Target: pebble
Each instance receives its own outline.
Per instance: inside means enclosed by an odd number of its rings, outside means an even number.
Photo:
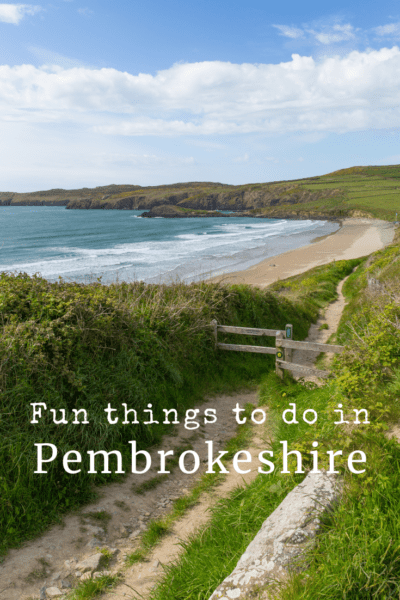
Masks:
[[[86,545],[88,547],[92,549],[93,549],[101,545],[102,543],[101,541],[96,538],[91,539]]]
[[[142,530],[140,529],[138,529],[134,531],[130,534],[129,539],[135,539],[139,534],[140,536],[140,534]]]
[[[111,571],[105,570],[104,571],[94,572],[93,575],[93,579],[99,578],[103,576],[109,576],[111,575]]]
[[[63,592],[60,591],[59,588],[55,587],[51,587],[47,588],[45,593],[47,594],[47,597],[52,598],[58,597],[63,595]]]

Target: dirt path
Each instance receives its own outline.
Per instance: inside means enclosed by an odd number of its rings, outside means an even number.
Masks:
[[[338,298],[326,307],[325,311],[321,314],[316,323],[311,325],[307,337],[304,341],[319,343],[327,343],[330,336],[337,330],[345,305],[345,299],[342,293],[342,289],[347,277],[339,283],[337,288]],[[292,356],[292,362],[303,365],[312,367],[316,359],[320,353],[312,351],[294,350]],[[304,376],[304,380],[313,382],[318,384],[320,380],[314,376]],[[333,353],[325,353],[325,363],[327,366],[334,356]],[[297,380],[302,376],[294,376]]]
[[[75,571],[74,567],[83,557],[96,553],[96,547],[115,547],[120,550],[117,567],[122,567],[124,553],[132,552],[137,544],[138,532],[144,531],[149,520],[168,513],[174,499],[178,498],[187,493],[207,467],[205,463],[208,449],[207,440],[213,440],[214,457],[235,434],[237,426],[232,409],[238,403],[241,408],[247,403],[258,404],[256,391],[228,396],[224,395],[212,398],[197,407],[199,427],[195,429],[187,429],[183,421],[179,425],[171,426],[171,435],[164,437],[161,448],[154,448],[150,452],[154,466],[144,475],[128,475],[122,482],[100,487],[98,500],[65,517],[62,525],[53,527],[41,537],[26,543],[22,548],[11,550],[0,567],[0,600],[20,600],[39,598],[39,590],[43,587],[58,587],[63,593],[69,590],[61,585],[63,581],[67,584],[73,582]],[[215,497],[227,494],[231,488],[242,483],[242,477],[233,470],[221,485],[203,499],[183,520],[176,524],[173,532],[152,556],[150,567],[154,568],[154,561],[167,562],[166,556],[173,557],[176,553],[175,543],[194,530],[208,519],[207,508],[215,501]],[[137,486],[155,477],[159,468],[158,450],[175,449],[177,455],[190,448],[199,454],[201,467],[195,475],[186,475],[177,467],[158,485],[142,494],[135,493]],[[127,582],[131,581],[142,590],[148,589],[154,578],[154,572],[148,574],[147,565],[138,565],[127,573]],[[207,407],[216,409],[217,422],[204,424],[204,411]],[[118,590],[114,598],[123,598],[130,589]],[[98,512],[107,518],[99,520]],[[189,459],[186,468],[190,469]]]

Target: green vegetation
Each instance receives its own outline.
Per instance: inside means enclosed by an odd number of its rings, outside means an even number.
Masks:
[[[389,425],[400,419],[400,278],[393,278],[393,273],[398,273],[400,252],[398,246],[391,246],[363,261],[347,281],[344,290],[350,302],[341,323],[341,339],[346,339],[346,351],[336,358],[334,364],[335,377],[319,388],[286,378],[283,382],[272,373],[265,375],[260,395],[260,404],[269,406],[275,435],[272,447],[275,465],[281,465],[280,440],[287,440],[290,448],[301,451],[304,469],[311,468],[312,442],[318,441],[319,468],[327,467],[327,450],[341,449],[344,455],[335,459],[335,466],[343,473],[345,494],[338,509],[324,518],[316,546],[303,557],[305,571],[293,573],[288,585],[276,593],[280,600],[357,600],[398,598],[400,593],[400,522],[398,516],[398,499],[400,495],[400,445],[385,435]],[[214,508],[211,522],[204,531],[187,542],[181,559],[167,569],[164,579],[152,594],[152,600],[183,600],[208,598],[221,581],[232,571],[238,559],[265,519],[281,501],[275,494],[285,494],[300,480],[291,475],[282,475],[277,468],[271,475],[261,475],[246,489],[237,491]],[[311,407],[318,412],[318,420],[312,427],[300,420],[297,426],[286,425],[280,417],[290,403],[295,403],[299,414]],[[370,422],[340,426],[334,424],[338,416],[334,411],[341,402],[346,420],[355,421],[354,409],[366,408]],[[347,469],[347,455],[356,450],[366,452],[366,472],[355,476]],[[282,294],[300,294],[301,282],[312,280],[316,275],[314,270],[278,288]],[[259,600],[263,597],[261,589],[253,598]],[[374,288],[368,285],[368,278],[376,281]],[[289,463],[292,474],[296,463]]]
[[[78,583],[74,590],[70,593],[64,596],[65,600],[90,600],[99,596],[103,596],[104,592],[110,592],[121,580],[120,575],[104,575],[96,579],[92,579]]]
[[[88,474],[88,450],[119,450],[126,465],[131,463],[129,440],[135,439],[141,449],[158,443],[169,427],[163,424],[163,409],[177,408],[179,415],[207,394],[236,389],[244,385],[252,385],[274,364],[273,357],[215,352],[211,323],[215,317],[219,322],[245,326],[281,328],[288,322],[293,323],[297,339],[303,339],[316,312],[309,303],[304,307],[272,293],[243,286],[224,287],[213,284],[172,285],[118,284],[107,286],[98,281],[88,285],[63,282],[51,283],[37,276],[3,274],[0,278],[0,364],[1,432],[0,459],[2,463],[0,513],[0,553],[37,534],[67,511],[93,499],[93,484],[105,483],[122,476],[100,473]],[[57,458],[46,465],[47,474],[35,474],[37,460],[35,443],[53,443],[59,452]],[[82,457],[81,472],[72,475],[65,472],[61,458],[70,450],[80,451]],[[137,410],[139,424],[124,427],[122,403]],[[119,409],[119,423],[108,426],[104,409],[108,403]],[[42,402],[47,406],[37,424],[32,424],[32,404]],[[89,424],[73,424],[74,409],[87,409]],[[146,416],[142,412],[149,402],[153,404],[154,418],[161,424],[143,425]],[[53,424],[52,408],[58,421],[62,416],[60,409],[65,409],[66,424]],[[251,343],[274,344],[274,339],[250,339]],[[242,336],[230,336],[230,341],[245,341]],[[45,459],[50,457],[49,449],[44,447]],[[116,468],[111,455],[110,471]]]
[[[354,213],[359,216],[372,216],[394,222],[397,211],[400,215],[400,165],[379,167],[353,167],[322,176],[298,181],[299,188],[313,192],[325,192],[331,189],[339,190],[338,194],[333,198],[312,199],[302,204],[293,204],[289,209],[297,212],[319,211],[339,217],[344,216],[350,216]]]
[[[313,315],[313,320],[316,321],[320,309],[324,307],[331,302],[337,299],[337,293],[336,289],[339,282],[350,273],[362,262],[362,259],[354,259],[349,261],[339,261],[317,267],[303,273],[272,284],[268,289],[273,292],[276,292],[281,298],[285,298],[299,306],[304,308]],[[294,339],[299,339],[296,331]]]

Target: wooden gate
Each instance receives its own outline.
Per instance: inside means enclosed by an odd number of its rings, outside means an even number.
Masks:
[[[329,371],[298,364],[292,362],[292,350],[296,349],[309,351],[341,353],[345,346],[328,344],[322,344],[311,342],[302,342],[293,340],[293,325],[287,324],[284,330],[238,327],[222,325],[218,325],[217,321],[213,320],[212,325],[214,329],[214,333],[216,348],[224,350],[250,352],[275,355],[275,367],[277,375],[282,378],[284,369],[297,373],[301,373],[305,375],[313,375],[321,378],[325,378],[329,376]],[[275,337],[275,347],[257,346],[234,344],[218,343],[218,332],[245,335],[271,337]]]

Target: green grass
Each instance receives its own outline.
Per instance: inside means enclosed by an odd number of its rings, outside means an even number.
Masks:
[[[398,515],[398,500],[400,492],[400,446],[396,441],[389,441],[381,434],[371,433],[364,440],[364,446],[368,451],[369,466],[367,476],[347,478],[347,491],[344,499],[335,513],[324,520],[324,531],[319,537],[317,548],[305,558],[310,566],[307,571],[307,577],[300,575],[295,576],[288,588],[281,594],[281,600],[298,600],[329,599],[364,600],[398,598],[400,593],[400,523]]]
[[[104,596],[105,593],[109,592],[121,581],[121,577],[118,575],[105,575],[96,579],[92,579],[78,583],[78,584],[73,591],[64,596],[65,600],[92,600],[92,599],[100,596]]]
[[[215,351],[211,321],[233,325],[282,329],[286,323],[293,323],[296,339],[305,339],[310,324],[317,318],[318,307],[335,295],[334,282],[352,270],[352,262],[340,264],[323,272],[331,280],[327,288],[322,280],[315,289],[315,277],[308,277],[301,285],[301,292],[291,299],[279,292],[263,291],[243,285],[226,287],[210,283],[162,285],[147,285],[143,283],[103,285],[100,281],[89,284],[51,283],[37,276],[0,274],[0,434],[0,459],[2,463],[0,509],[0,554],[41,532],[52,523],[59,522],[65,512],[94,499],[93,486],[115,480],[122,476],[100,473],[89,475],[87,450],[120,450],[125,464],[130,464],[129,440],[135,439],[141,449],[157,444],[170,429],[161,423],[163,419],[162,409],[176,408],[181,419],[187,408],[202,400],[204,395],[222,393],[253,386],[274,366],[274,357]],[[137,410],[140,424],[128,427],[122,424],[123,415],[119,409],[119,424],[108,426],[104,411],[108,403],[122,410],[122,403]],[[48,473],[40,476],[33,473],[36,468],[35,443],[54,443],[58,450],[57,459],[47,465]],[[30,403],[45,402],[49,410],[65,408],[68,425],[55,425],[48,410],[35,426],[31,424],[32,412]],[[81,473],[72,475],[66,474],[61,457],[69,450],[79,450],[82,456]],[[222,342],[274,345],[274,339],[220,335]],[[160,425],[144,426],[142,411],[150,401],[153,405],[155,418]],[[86,408],[90,425],[72,425],[74,408]]]
[[[391,221],[395,220],[396,211],[400,213],[399,193],[400,165],[382,167],[353,167],[330,174],[291,182],[299,188],[297,189],[321,194],[321,198],[311,198],[305,201],[289,205],[286,209],[299,214],[310,211],[318,213],[330,214],[335,217],[351,216],[354,211],[359,211],[374,217]],[[272,214],[281,210],[285,207],[281,205],[276,207],[263,209],[264,212]],[[337,189],[339,194],[332,198],[322,196],[324,192]]]

